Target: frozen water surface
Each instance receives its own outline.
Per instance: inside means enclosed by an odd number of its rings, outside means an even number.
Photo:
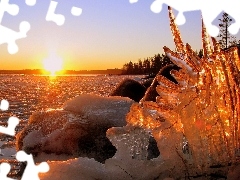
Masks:
[[[29,117],[33,112],[51,108],[51,109],[55,109],[59,108],[68,100],[79,95],[84,94],[91,93],[96,95],[100,95],[106,97],[116,86],[121,81],[126,78],[133,78],[136,76],[121,76],[89,75],[85,76],[80,75],[72,76],[58,76],[54,77],[34,75],[8,75],[2,74],[0,77],[0,100],[4,99],[8,100],[10,106],[7,111],[0,111],[0,125],[2,126],[7,125],[7,121],[10,116],[17,116],[20,120],[20,124],[16,127],[17,132],[21,130],[26,124]],[[19,165],[15,160],[15,137],[10,136],[1,134],[0,137],[0,162],[9,162],[13,166],[12,171],[13,175],[15,173],[14,171],[15,165]]]

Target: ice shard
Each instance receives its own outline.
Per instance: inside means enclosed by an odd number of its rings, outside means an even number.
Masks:
[[[229,164],[234,164],[237,160],[240,151],[239,122],[240,103],[239,84],[239,68],[240,68],[238,52],[236,47],[232,47],[226,50],[220,49],[219,43],[212,37],[212,49],[210,39],[202,21],[202,41],[204,56],[201,58],[194,52],[189,44],[184,45],[171,8],[169,7],[170,26],[177,51],[173,51],[166,47],[163,49],[172,62],[182,69],[178,71],[172,69],[171,73],[178,82],[178,85],[158,74],[152,86],[156,87],[157,96],[155,101],[149,101],[142,99],[141,104],[133,104],[126,118],[128,124],[124,132],[128,132],[129,127],[142,128],[141,132],[133,131],[146,140],[148,138],[144,132],[150,132],[153,137],[157,140],[158,147],[160,151],[160,160],[169,168],[179,165],[176,171],[176,177],[196,176],[198,174],[211,174],[219,170],[218,168],[214,169],[213,167],[219,167],[224,174]],[[135,140],[137,137],[129,132],[128,138]],[[134,149],[134,143],[130,143],[130,149]],[[131,157],[135,156],[133,151],[131,151]],[[188,176],[183,174],[187,172]],[[141,142],[138,138],[137,142]],[[132,142],[132,140],[127,141]]]

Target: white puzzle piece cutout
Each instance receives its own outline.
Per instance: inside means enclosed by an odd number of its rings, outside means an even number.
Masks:
[[[27,165],[25,169],[22,177],[21,180],[39,180],[38,172],[44,173],[49,171],[49,166],[46,162],[42,162],[36,166],[34,162],[33,157],[30,153],[30,155],[27,154],[23,151],[18,151],[16,155],[16,159],[21,162],[27,161]]]
[[[49,7],[46,17],[46,21],[52,21],[54,22],[59,26],[63,25],[65,21],[65,17],[63,15],[59,14],[55,14],[55,11],[58,4],[59,3],[55,1],[51,1]]]
[[[130,0],[128,1],[132,4],[138,2],[138,0]]]
[[[82,9],[77,7],[73,6],[71,10],[71,14],[74,16],[80,16],[82,13]]]
[[[2,22],[2,18],[3,18],[5,12],[9,13],[10,15],[15,16],[19,13],[19,7],[15,4],[9,4],[9,0],[1,0],[0,3],[1,6],[0,11],[0,23]]]
[[[65,16],[61,14],[56,14],[55,12],[58,4],[59,3],[55,1],[51,1],[49,7],[46,17],[46,21],[51,21],[55,22],[58,26],[62,26],[64,24],[65,20]],[[74,16],[80,16],[82,13],[82,9],[74,6],[71,9],[71,14]]]
[[[33,158],[33,156],[31,155],[26,154],[24,151],[18,151],[16,155],[16,159],[19,161],[23,162],[27,161],[27,165],[21,178],[21,180],[39,180],[38,173],[40,172],[44,173],[49,171],[49,165],[45,162],[40,163],[39,165],[35,165]],[[0,133],[2,133],[14,136],[15,134],[15,129],[19,122],[19,119],[15,117],[10,117],[8,121],[8,127],[1,127],[0,125]],[[1,163],[0,166],[0,180],[15,180],[6,176],[10,171],[11,167],[9,163]],[[0,105],[2,111],[3,110],[8,110],[9,106],[9,104],[7,100],[2,100]],[[1,154],[1,150],[0,148],[0,152]]]
[[[8,51],[10,54],[14,54],[18,52],[18,47],[15,41],[18,39],[21,39],[27,37],[27,33],[30,29],[30,24],[28,22],[25,21],[21,22],[19,28],[19,32],[16,32],[4,26],[0,25],[0,44],[8,43]]]
[[[167,4],[174,9],[176,9],[178,12],[178,14],[176,18],[176,23],[179,25],[183,25],[186,21],[185,16],[184,18],[183,12],[198,10],[200,9],[201,1],[185,0],[156,0],[152,3],[151,8],[151,10],[155,13],[159,13],[162,9],[162,5],[165,4]]]
[[[222,13],[224,5],[225,7],[225,0],[218,0],[218,2],[214,1],[203,0],[202,2],[201,9],[203,21],[207,31],[210,35],[210,36],[215,37],[219,34],[219,27],[216,26],[211,23],[216,19],[218,15]]]
[[[0,33],[0,45],[6,43],[8,44],[8,51],[10,54],[14,54],[18,52],[18,47],[15,41],[19,39],[25,38],[27,33],[30,29],[30,25],[28,22],[24,21],[21,22],[19,26],[19,32],[16,32],[6,27],[1,25],[2,20],[5,12],[6,12],[13,16],[17,15],[19,12],[19,7],[15,4],[9,4],[9,0],[1,0],[0,3]],[[29,2],[31,1],[29,0],[28,0]]]
[[[25,0],[25,3],[29,6],[34,6],[36,4],[36,0]]]
[[[4,111],[8,110],[9,106],[9,102],[8,101],[3,99],[2,101],[1,99],[0,110]]]
[[[236,23],[231,24],[228,29],[231,34],[236,35],[238,32],[240,28],[240,10],[239,12],[240,5],[240,1],[238,0],[228,0],[223,9],[224,9],[224,12],[228,13],[230,16],[234,18],[235,22]]]
[[[232,24],[229,28],[230,33],[235,35],[239,31],[240,25],[240,13],[239,9],[240,5],[240,1],[238,0],[228,0],[230,1],[222,0],[215,1],[207,0],[155,0],[152,4],[150,8],[154,13],[158,13],[161,12],[163,4],[166,4],[174,9],[178,11],[178,15],[176,17],[176,24],[181,25],[183,25],[186,21],[185,16],[182,14],[185,12],[193,11],[197,10],[201,10],[202,14],[203,21],[206,27],[207,31],[212,37],[216,37],[219,33],[219,27],[216,26],[211,23],[217,18],[217,17],[220,13],[225,12],[235,19],[236,22]],[[130,0],[130,2],[131,2],[135,0]]]
[[[19,119],[16,117],[10,117],[8,120],[8,127],[6,127],[0,126],[0,133],[1,133],[13,136],[15,135],[15,129],[16,127],[19,123]]]
[[[15,129],[16,127],[19,123],[19,119],[16,117],[10,117],[8,120],[8,127],[6,127],[0,126],[0,133],[2,133],[13,136],[15,135]],[[8,110],[9,106],[9,102],[6,100],[1,100],[0,108],[3,112],[4,111]]]
[[[1,163],[0,166],[0,180],[14,180],[14,179],[7,177],[7,175],[10,171],[11,167],[8,163]]]

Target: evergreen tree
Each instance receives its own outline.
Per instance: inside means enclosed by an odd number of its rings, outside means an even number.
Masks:
[[[153,55],[155,56],[151,59],[152,63],[152,73],[157,74],[161,68],[162,66],[162,59],[164,58],[159,55],[161,54],[156,54],[158,55]]]
[[[169,64],[173,64],[172,63],[169,58],[165,55],[156,54],[152,57],[149,57],[144,59],[143,62],[140,58],[138,61],[139,62],[133,63],[131,60],[129,63],[125,63],[123,66],[122,70],[122,74],[156,74],[158,73],[160,69]]]
[[[222,49],[227,48],[230,46],[237,44],[236,37],[235,37],[231,35],[230,34],[228,30],[229,26],[232,24],[232,20],[227,13],[223,13],[222,15],[222,19],[219,19],[220,23],[219,25],[220,29],[220,34],[217,36],[220,38],[219,42],[221,45]]]
[[[143,64],[144,72],[145,74],[149,74],[150,72],[151,65],[149,60],[147,57],[145,60],[144,58]]]
[[[139,71],[139,67],[138,63],[134,63],[133,66],[133,73],[131,74],[140,74]]]
[[[139,70],[139,74],[143,74],[143,64],[141,60],[142,59],[139,59],[138,64]]]

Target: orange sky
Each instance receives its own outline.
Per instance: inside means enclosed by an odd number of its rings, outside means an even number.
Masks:
[[[130,4],[128,0],[114,0],[116,1],[102,0],[99,2],[94,0],[82,1],[78,1],[70,0],[66,2],[59,2],[56,12],[64,15],[66,19],[64,26],[58,26],[54,23],[45,21],[46,13],[49,5],[49,1],[38,1],[34,7],[29,7],[24,5],[24,1],[12,0],[12,2],[18,4],[20,8],[19,14],[15,17],[5,14],[2,23],[5,26],[17,31],[19,25],[22,20],[26,20],[31,24],[31,28],[26,38],[17,41],[19,48],[19,53],[12,55],[8,53],[6,44],[0,46],[0,69],[43,69],[43,60],[47,58],[53,52],[63,59],[63,69],[86,70],[117,68],[122,68],[123,64],[130,61],[136,62],[140,59],[153,56],[158,53],[163,53],[162,47],[167,45],[170,49],[174,49],[174,45],[169,26],[167,7],[163,6],[162,12],[158,14],[154,14],[149,8],[153,0],[140,1],[134,4]],[[193,12],[185,13],[187,23],[179,27],[182,34],[183,41],[192,45],[193,49],[201,49],[201,15],[199,11]],[[70,10],[73,5],[82,8],[83,12],[78,18],[71,15]]]

